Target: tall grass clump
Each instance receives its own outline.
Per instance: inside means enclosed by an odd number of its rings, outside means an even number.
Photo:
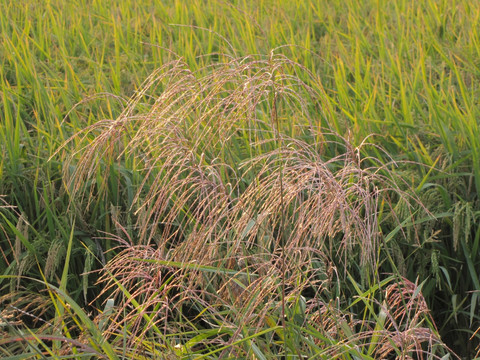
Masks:
[[[442,343],[418,286],[395,273],[389,276],[380,270],[396,268],[393,260],[383,265],[380,256],[390,252],[380,229],[384,211],[394,215],[394,203],[403,203],[404,208],[421,205],[392,172],[396,162],[385,163],[362,155],[362,147],[370,146],[383,151],[367,139],[361,146],[354,147],[347,138],[322,127],[315,117],[317,92],[298,76],[308,74],[308,70],[273,50],[269,56],[223,57],[218,64],[193,70],[180,58],[161,67],[149,77],[118,118],[96,122],[75,137],[79,146],[64,167],[70,195],[87,212],[108,188],[110,172],[125,163],[133,164],[132,175],[144,179],[130,201],[135,218],[127,227],[119,216],[115,218],[115,234],[106,237],[118,245],[116,255],[106,264],[99,282],[103,295],[113,298],[118,308],[110,320],[105,338],[117,348],[128,337],[126,346],[148,356],[167,349],[178,356],[258,357],[267,358],[279,354],[298,357],[345,358],[385,356],[392,353],[405,358],[414,355],[420,358],[444,355],[447,349]]]

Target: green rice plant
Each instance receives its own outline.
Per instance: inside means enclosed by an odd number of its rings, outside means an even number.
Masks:
[[[5,355],[12,356],[23,356],[20,358],[42,358],[49,357],[57,359],[64,358],[96,358],[117,359],[116,351],[103,339],[101,330],[75,301],[59,288],[44,282],[46,295],[18,292],[3,297],[4,308],[1,313],[1,328],[2,338],[0,342],[0,348]],[[51,319],[47,317],[50,310],[55,310],[55,317]],[[36,278],[29,281],[36,282]]]
[[[117,359],[116,351],[104,339],[102,333],[102,323],[94,323],[81,307],[67,292],[67,283],[71,277],[69,273],[72,250],[74,226],[70,234],[59,287],[49,284],[42,271],[38,259],[34,265],[38,267],[42,279],[29,278],[20,274],[7,274],[0,275],[0,280],[14,280],[17,284],[16,288],[0,298],[2,306],[0,310],[0,348],[4,357],[15,358],[42,358],[49,357],[57,359],[64,358],[98,358]],[[103,312],[109,314],[112,310],[107,306]],[[32,290],[32,283],[37,285]],[[22,239],[24,243],[28,240]]]

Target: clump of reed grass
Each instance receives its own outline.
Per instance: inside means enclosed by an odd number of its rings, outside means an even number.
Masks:
[[[350,292],[341,290],[348,278],[356,277],[359,284],[380,284],[379,252],[383,251],[378,214],[395,199],[408,205],[415,199],[402,190],[390,169],[394,162],[387,164],[362,155],[363,146],[376,146],[367,139],[356,147],[347,138],[320,126],[321,122],[311,114],[318,94],[298,76],[310,73],[300,65],[272,51],[270,56],[224,57],[224,62],[194,71],[180,58],[160,68],[150,76],[117,119],[99,121],[79,134],[84,145],[67,163],[65,175],[74,200],[86,198],[86,208],[92,205],[92,197],[105,191],[112,164],[129,161],[143,180],[133,199],[131,209],[138,216],[134,233],[117,222],[118,254],[105,266],[100,283],[104,290],[101,295],[114,298],[118,308],[104,335],[114,343],[126,331],[129,335],[128,345],[151,355],[155,341],[179,356],[196,354],[224,356],[243,356],[278,353],[304,355],[321,353],[330,356],[387,354],[396,351],[408,356],[421,354],[426,343],[428,354],[445,351],[433,325],[418,327],[424,318],[430,320],[423,298],[403,280],[380,292],[387,302],[388,320],[381,336],[343,309]],[[410,319],[410,309],[417,315]],[[372,320],[377,315],[370,309]]]

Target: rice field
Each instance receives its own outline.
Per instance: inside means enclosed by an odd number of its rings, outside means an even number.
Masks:
[[[0,358],[19,359],[480,359],[480,201],[480,5],[466,0],[384,1],[193,0],[188,1],[4,0],[0,6]]]

